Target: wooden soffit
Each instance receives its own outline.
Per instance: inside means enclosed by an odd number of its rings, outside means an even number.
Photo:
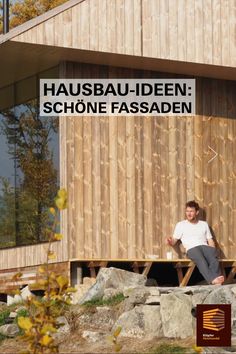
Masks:
[[[213,78],[231,80],[236,80],[236,70],[232,67],[225,67],[213,65],[200,64],[177,61],[134,56],[83,50],[25,43],[8,41],[0,45],[0,88],[11,84],[15,82],[50,68],[57,65],[61,62],[66,61],[81,62],[93,64],[132,68],[136,69],[147,70],[177,74],[187,75],[191,77],[195,77],[199,76]]]

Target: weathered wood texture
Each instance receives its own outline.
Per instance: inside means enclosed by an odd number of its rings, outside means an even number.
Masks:
[[[234,257],[236,250],[236,202],[234,196],[236,188],[236,83],[231,81],[214,80],[197,78],[197,113],[195,117],[72,117],[66,120],[61,132],[67,142],[65,155],[61,157],[61,163],[68,167],[61,173],[67,175],[67,186],[69,193],[70,205],[67,217],[70,258],[144,258],[149,254],[155,254],[165,258],[167,251],[164,238],[172,233],[175,223],[184,217],[184,205],[186,201],[195,198],[204,208],[203,212],[212,228],[222,250],[227,257]],[[150,72],[119,69],[92,65],[67,63],[64,72],[67,77],[158,77],[167,75]],[[217,157],[210,161],[215,156],[210,147],[218,153]]]
[[[46,262],[47,248],[47,243],[42,244],[27,246],[16,247],[8,249],[0,249],[0,268],[1,270],[5,269],[9,269],[17,267],[23,267],[45,263]],[[53,263],[57,262],[66,261],[68,260],[67,243],[66,236],[64,239],[58,242],[54,242],[52,246],[52,251],[56,252],[57,258]]]
[[[184,61],[236,67],[236,34],[235,30],[236,12],[236,0],[128,0],[78,0],[77,4],[73,1],[70,8],[65,3],[65,10],[61,7],[59,13],[54,10],[51,16],[35,19],[31,28],[22,33],[15,36],[11,40],[33,43],[98,51]]]
[[[10,269],[0,270],[0,292],[3,293],[5,292],[9,294],[9,290],[18,289],[23,286],[28,285],[32,286],[35,290],[43,288],[38,283],[41,279],[45,279],[44,275],[38,271],[38,266],[30,266],[26,267],[18,266],[20,267]],[[53,271],[57,275],[62,275],[68,277],[70,276],[70,262],[61,262],[59,263],[49,264],[49,271]],[[14,276],[20,272],[23,274],[19,277]]]

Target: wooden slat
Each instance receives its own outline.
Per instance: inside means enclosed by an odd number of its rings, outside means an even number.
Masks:
[[[135,143],[134,139],[135,133],[134,127],[135,117],[131,117],[127,117],[126,124],[126,150],[126,160],[127,182],[126,186],[127,204],[127,231],[128,253],[128,257],[136,257],[135,234]]]
[[[152,188],[153,184],[152,175],[152,142],[151,138],[152,134],[152,121],[151,117],[146,117],[142,119],[144,119],[143,137],[143,156],[144,160],[143,167],[143,202],[144,208],[143,212],[144,224],[144,240],[145,254],[152,254],[153,246],[153,226],[152,221],[153,217],[152,200]]]
[[[148,274],[150,270],[153,263],[151,262],[146,262],[142,273],[143,275],[148,276]]]
[[[186,22],[186,1],[184,0],[178,0],[177,5],[178,3],[178,19],[177,17],[178,25],[177,29],[178,33],[178,37],[177,41],[178,45],[178,51],[177,49],[178,55],[178,60],[186,61],[187,47],[188,45],[186,39],[187,39]]]
[[[83,120],[83,160],[84,182],[84,223],[85,227],[84,231],[84,235],[86,242],[84,246],[85,252],[85,257],[91,257],[93,253],[92,225],[92,153],[91,155],[92,147],[92,143],[91,138],[92,140],[91,127],[91,117],[84,117]]]
[[[118,157],[117,155],[118,171],[118,220],[119,245],[119,251],[118,253],[120,257],[127,258],[128,254],[128,244],[126,234],[127,236],[127,194],[126,177],[127,179],[126,172],[126,120],[121,117],[116,119],[118,125],[117,129],[118,134],[117,141],[117,149]]]
[[[109,152],[110,168],[109,173],[110,173],[109,177],[110,195],[110,238],[111,242],[110,244],[111,250],[110,248],[110,253],[112,257],[118,257],[118,177],[117,154],[117,117],[112,116],[114,117],[110,117],[109,124]]]
[[[183,287],[187,285],[190,278],[195,268],[195,266],[193,263],[188,269],[180,284],[178,285],[181,287]]]

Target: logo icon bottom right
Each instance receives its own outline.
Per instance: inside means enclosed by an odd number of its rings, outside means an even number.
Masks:
[[[220,346],[218,347],[227,346],[231,346],[231,304],[204,304],[202,305],[197,305],[197,310],[196,314],[197,320],[197,346]]]

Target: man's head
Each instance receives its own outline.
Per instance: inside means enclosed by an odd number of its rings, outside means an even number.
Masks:
[[[186,212],[185,210],[187,220],[190,222],[194,222],[193,223],[197,221],[197,217],[199,213],[199,206],[197,202],[193,201],[188,201],[186,204]]]

